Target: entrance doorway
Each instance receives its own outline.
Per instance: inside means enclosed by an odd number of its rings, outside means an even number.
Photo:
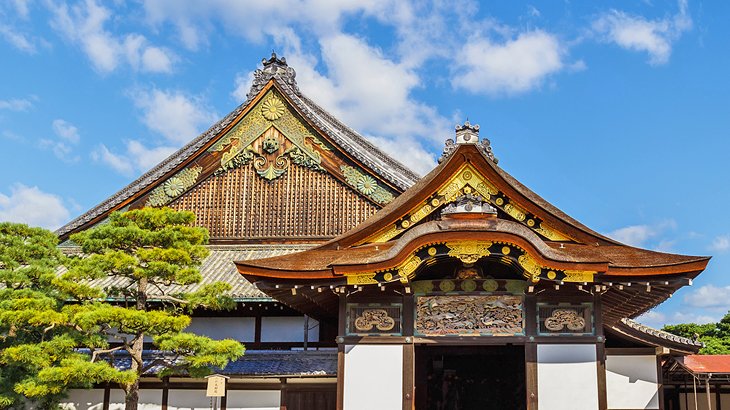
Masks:
[[[525,361],[524,346],[452,346],[446,347],[416,346],[416,393],[416,410],[526,410],[525,375]]]

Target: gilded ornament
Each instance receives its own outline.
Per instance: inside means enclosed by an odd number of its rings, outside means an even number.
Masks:
[[[348,165],[341,165],[340,168],[347,183],[356,190],[377,203],[382,204],[386,204],[390,202],[394,199],[394,195],[388,190],[380,185],[375,179],[356,168]]]
[[[504,205],[504,209],[508,214],[514,218],[519,221],[524,221],[526,217],[526,215],[524,211],[520,208],[511,203],[507,203],[509,204]]]
[[[578,314],[577,310],[571,309],[557,309],[553,311],[551,316],[545,319],[544,324],[547,329],[551,331],[561,331],[566,327],[572,331],[581,331],[585,329],[586,322],[584,318]]]
[[[370,195],[376,190],[377,186],[377,182],[373,178],[368,175],[362,175],[358,180],[356,186],[359,191],[366,195]]]
[[[437,254],[437,249],[433,247],[429,247],[428,250],[428,254],[433,257],[434,256]]]
[[[416,281],[411,283],[415,294],[416,293],[423,294],[432,292],[434,287],[432,281]]]
[[[438,207],[440,204],[440,202],[438,198],[435,198],[431,200],[431,205],[434,207]]]
[[[525,281],[517,280],[507,280],[505,284],[505,289],[509,292],[517,294],[523,294],[527,285]]]
[[[356,330],[363,332],[367,332],[375,328],[380,331],[387,331],[392,330],[395,326],[395,320],[389,316],[387,311],[384,309],[365,309],[360,316],[355,319],[354,323]]]
[[[144,206],[158,207],[166,205],[179,196],[195,184],[202,171],[202,167],[198,166],[192,166],[179,172],[170,178],[151,192]]]
[[[278,151],[280,145],[278,139],[272,136],[269,136],[263,140],[262,147],[262,149],[266,152],[270,154],[272,154],[277,151]]]
[[[534,227],[535,225],[535,221],[532,219],[528,219],[526,222],[529,227]]]
[[[442,280],[439,285],[439,289],[444,292],[450,292],[454,290],[455,288],[455,283],[451,280]]]
[[[518,259],[518,263],[522,266],[525,271],[525,275],[529,278],[534,278],[532,279],[539,278],[541,271],[541,266],[533,259],[527,254],[522,254]]]
[[[565,278],[563,278],[563,281],[568,282],[593,282],[595,272],[586,271],[570,270],[564,270]]]
[[[347,277],[347,284],[352,285],[363,285],[378,284],[378,282],[375,278],[375,274],[369,273],[370,274],[351,275]]]
[[[389,282],[390,281],[394,278],[393,277],[392,273],[388,272],[386,273],[385,273],[383,277],[385,281]]]
[[[505,247],[502,247],[502,254],[505,255],[509,255],[511,251],[511,248],[507,246],[503,246]]]
[[[466,264],[471,264],[475,263],[484,256],[489,256],[490,254],[489,248],[492,244],[491,242],[481,241],[465,241],[446,245],[449,249],[448,255],[459,259]]]
[[[472,292],[476,290],[477,286],[476,282],[472,279],[466,279],[461,282],[461,289],[464,291],[468,292]]]
[[[491,279],[487,279],[482,283],[482,287],[485,291],[490,292],[496,291],[498,288],[498,282],[495,280]]]
[[[462,178],[467,181],[471,179],[473,175],[471,171],[467,170],[465,170],[462,174]]]
[[[410,277],[413,272],[418,268],[422,261],[419,257],[413,254],[405,261],[407,262],[403,263],[399,269],[399,273],[402,281],[407,281]]]
[[[490,335],[515,335],[524,333],[524,324],[523,301],[521,296],[513,295],[470,295],[466,296],[448,295],[434,295],[416,297],[415,333],[420,335],[431,336],[463,335],[467,336]]]
[[[274,95],[270,95],[261,105],[261,112],[264,117],[268,120],[272,121],[276,120],[280,118],[285,114],[286,108],[285,104],[278,98]]]
[[[551,270],[550,269],[547,274],[548,279],[553,280],[555,279],[557,275],[555,271]]]
[[[497,198],[495,201],[495,202],[498,206],[502,206],[504,203],[504,199],[502,198]]]
[[[407,229],[410,225],[411,224],[409,220],[404,220],[401,222],[401,226],[403,229]]]

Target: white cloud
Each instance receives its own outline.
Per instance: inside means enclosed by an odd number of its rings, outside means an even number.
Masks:
[[[688,313],[677,311],[667,314],[655,310],[651,310],[639,316],[635,320],[645,325],[657,329],[661,329],[663,326],[671,324],[690,323],[700,324],[715,323],[721,319],[722,314],[707,314],[695,311]]]
[[[187,95],[180,91],[168,91],[156,89],[150,90],[138,90],[130,94],[136,106],[142,110],[144,124],[151,130],[163,136],[167,141],[180,145],[188,142],[218,119],[217,115],[203,103],[202,98]]]
[[[730,250],[730,235],[723,235],[715,237],[710,247],[711,251],[721,252],[725,252]]]
[[[726,310],[730,309],[730,298],[727,297],[730,295],[730,286],[717,287],[717,286],[710,284],[692,290],[689,294],[684,297],[684,302],[691,307],[700,308],[721,308],[726,311]]]
[[[483,36],[476,36],[468,40],[455,57],[455,69],[452,82],[455,87],[476,93],[483,93],[491,95],[512,95],[526,92],[538,87],[550,76],[565,68],[564,57],[567,51],[556,36],[540,30],[521,33],[515,38],[500,43]]]
[[[104,25],[111,17],[111,11],[99,4],[94,0],[87,0],[83,3],[70,7],[65,3],[48,3],[53,16],[51,26],[72,42],[80,45],[97,70],[103,72],[110,72],[115,70],[121,62],[127,62],[133,69],[149,72],[172,72],[172,66],[177,57],[169,50],[149,45],[147,39],[140,34],[132,33],[125,36],[118,36],[105,29]]]
[[[607,236],[628,245],[638,247],[645,247],[650,239],[654,239],[668,230],[676,229],[676,221],[670,219],[651,225],[633,225],[620,228],[608,233]],[[656,247],[662,250],[667,250],[673,245],[673,241],[664,239],[658,242]]]
[[[80,138],[77,127],[66,121],[61,119],[57,119],[52,122],[52,128],[57,138],[44,138],[40,140],[39,144],[41,148],[50,149],[58,159],[68,162],[76,162],[81,158],[77,155],[73,155],[73,148],[80,142]]]
[[[0,193],[0,221],[7,221],[25,223],[29,225],[42,227],[50,229],[55,229],[59,227],[69,219],[69,212],[62,200],[59,196],[41,191],[38,187],[29,187],[19,183],[10,187],[10,195]]]
[[[0,100],[0,110],[21,111],[26,111],[33,107],[33,103],[28,99],[11,99],[7,100]]]
[[[24,18],[22,19],[27,19],[29,15],[29,6],[28,6],[31,0],[13,0],[12,2],[15,9],[19,17]]]
[[[671,54],[673,43],[686,31],[692,29],[692,20],[688,13],[686,0],[679,0],[679,12],[673,16],[669,16],[662,19],[649,20],[641,16],[634,16],[618,10],[612,10],[598,17],[593,23],[593,29],[604,41],[614,43],[625,49],[636,51],[645,52],[649,55],[649,64],[658,65],[668,63]]]
[[[151,148],[146,147],[142,142],[135,140],[126,141],[125,153],[115,153],[108,149],[105,145],[101,144],[91,154],[93,160],[104,164],[108,166],[118,173],[127,177],[133,177],[152,168],[177,150],[177,148],[168,146],[162,146]]]
[[[29,38],[26,34],[20,32],[16,29],[8,25],[0,24],[0,35],[6,41],[14,47],[29,54],[34,54],[37,52],[37,48],[33,40]]]
[[[239,103],[246,101],[248,93],[253,82],[253,71],[248,73],[241,73],[237,74],[234,80],[234,89],[231,93],[232,97]]]

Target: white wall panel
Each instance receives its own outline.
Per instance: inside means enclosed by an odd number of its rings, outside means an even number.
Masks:
[[[609,409],[659,409],[658,384],[657,364],[655,355],[609,355],[606,359],[606,375],[607,403]]]
[[[73,389],[70,390],[67,398],[63,400],[60,406],[65,410],[102,410],[103,407],[104,389]]]
[[[139,393],[139,403],[138,410],[160,410],[162,401],[162,389],[141,389]],[[123,390],[119,389],[111,389],[110,394],[110,403],[109,410],[124,410],[125,406],[125,394]]]
[[[261,342],[303,342],[304,338],[304,316],[295,316],[293,317],[262,317]],[[319,342],[319,323],[310,317],[309,322],[309,329],[308,342]]]
[[[595,344],[585,345],[551,345],[537,345],[538,401],[540,410],[591,410],[598,409],[598,392],[597,377],[596,348]]]
[[[228,390],[227,409],[230,410],[279,410],[280,406],[280,391],[276,390],[264,391],[234,390]]]
[[[168,395],[168,410],[211,410],[211,399],[206,396],[206,390],[196,390],[174,389],[170,389]]]
[[[714,393],[711,393],[711,401],[712,409],[708,409],[707,402],[707,397],[704,391],[704,385],[698,383],[697,390],[697,407],[695,407],[695,396],[693,391],[686,395],[686,398],[688,406],[685,407],[685,394],[681,393],[680,396],[680,410],[715,410],[715,397]],[[723,405],[723,409],[725,408]]]
[[[215,340],[219,340],[228,338],[244,342],[253,342],[255,338],[255,318],[251,317],[193,317],[191,323],[185,330],[192,333],[209,337]]]
[[[402,410],[403,378],[403,345],[351,345],[345,347],[344,372],[344,410]]]

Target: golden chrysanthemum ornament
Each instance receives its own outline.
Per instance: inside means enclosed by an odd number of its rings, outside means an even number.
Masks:
[[[284,115],[285,111],[285,106],[283,102],[277,97],[271,96],[262,103],[261,109],[262,115],[267,119],[272,121],[276,120],[280,118]]]

